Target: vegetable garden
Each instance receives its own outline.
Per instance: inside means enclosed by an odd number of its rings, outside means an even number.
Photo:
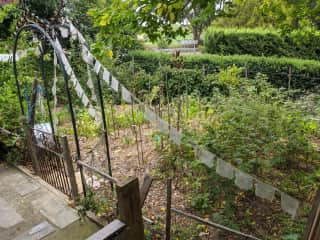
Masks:
[[[320,181],[319,135],[320,119],[318,83],[320,76],[320,63],[316,60],[291,58],[291,53],[280,54],[286,57],[239,55],[183,54],[179,52],[173,55],[139,50],[120,51],[112,60],[100,55],[94,42],[90,48],[91,38],[82,34],[69,18],[64,18],[53,27],[48,23],[26,12],[25,23],[20,23],[33,31],[18,31],[15,44],[17,54],[13,62],[0,62],[0,144],[0,149],[9,163],[24,165],[34,172],[34,161],[20,116],[24,114],[32,128],[45,123],[52,137],[65,136],[68,141],[80,198],[76,201],[80,215],[92,212],[106,225],[119,217],[119,192],[113,188],[129,176],[136,176],[140,183],[141,210],[145,226],[144,233],[145,239],[280,239],[287,240],[302,239],[310,223],[309,217],[315,209],[313,205]],[[206,40],[213,44],[209,37],[219,40],[218,35],[223,33],[208,31]],[[226,33],[226,38],[232,38],[231,34],[238,34],[250,38],[252,33]],[[34,20],[41,31],[32,30]],[[53,164],[52,169],[54,175],[57,167]],[[281,38],[275,32],[272,38]],[[297,51],[295,57],[300,57],[301,52]],[[249,54],[241,51],[235,54]]]

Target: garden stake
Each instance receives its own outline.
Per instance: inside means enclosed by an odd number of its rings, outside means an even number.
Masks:
[[[293,67],[289,66],[288,81],[288,90],[289,92],[291,88],[292,74],[292,68]]]
[[[170,240],[171,238],[171,214],[172,196],[172,179],[173,178],[169,177],[167,179],[167,196],[166,213],[166,240]]]
[[[107,161],[109,175],[112,177],[112,171],[111,160],[109,144],[108,130],[106,122],[105,109],[103,97],[102,92],[101,82],[98,74],[96,74],[96,78],[97,82],[99,99],[100,100],[100,104],[102,116],[103,130],[103,134],[104,138]],[[114,183],[110,182],[111,188],[113,192],[113,184]]]
[[[138,120],[138,124],[139,134],[140,141],[139,139],[140,145],[141,155],[141,159],[142,163],[144,163],[144,159],[143,146],[143,142],[141,126],[140,122]],[[136,94],[136,91],[135,91],[137,83],[136,84],[135,70],[135,66],[134,68],[135,62],[134,55],[132,61],[133,68],[134,84],[133,90],[133,94]],[[134,100],[132,96],[131,97],[131,102],[135,101]],[[139,111],[139,108],[138,109]]]
[[[138,136],[135,123],[134,114],[134,105],[132,97],[131,98],[131,105],[132,121],[132,130],[134,135],[135,135],[136,144],[138,159],[139,168],[141,164],[140,161],[140,154],[138,140]]]
[[[117,132],[118,134],[118,138],[119,136],[119,130],[118,128],[116,132],[116,125],[114,113],[114,95],[112,89],[111,91],[112,98],[111,101],[111,106],[110,111],[111,109],[111,115],[113,127],[115,139],[117,138]],[[111,82],[111,78],[110,76],[110,80]]]

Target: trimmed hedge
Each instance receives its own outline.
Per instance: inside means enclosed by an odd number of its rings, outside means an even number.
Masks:
[[[320,59],[320,32],[312,32],[308,33],[299,31],[295,31],[285,36],[281,36],[278,32],[270,30],[252,29],[217,29],[212,27],[207,29],[204,35],[204,48],[207,53],[223,55],[242,55],[265,56],[280,56],[293,57],[307,59]]]
[[[184,68],[189,69],[201,70],[205,69],[206,73],[214,73],[219,72],[220,69],[225,69],[231,65],[235,65],[239,67],[247,67],[248,77],[254,77],[259,72],[265,74],[269,77],[271,83],[278,87],[287,87],[289,78],[289,70],[291,67],[291,88],[310,89],[319,85],[320,81],[320,62],[312,60],[305,60],[290,58],[262,57],[258,57],[246,55],[241,55],[223,56],[207,54],[200,54],[198,55],[183,55],[184,61]],[[146,51],[131,51],[122,61],[130,61],[134,58],[135,65],[143,69],[148,73],[154,73],[159,68],[160,64],[163,66],[173,64],[174,58],[169,54]]]

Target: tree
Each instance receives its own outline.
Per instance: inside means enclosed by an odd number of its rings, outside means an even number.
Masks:
[[[193,5],[191,4],[187,7],[185,16],[188,20],[190,24],[192,31],[194,40],[195,40],[199,41],[200,39],[201,34],[205,28],[209,27],[214,19],[224,14],[224,10],[227,6],[225,5],[230,5],[231,1],[221,0],[216,0],[214,1],[207,1],[211,3],[209,4],[197,5]]]
[[[251,28],[258,27],[267,27],[273,25],[270,17],[261,14],[261,6],[264,2],[264,0],[234,0],[231,6],[230,6],[224,11],[224,15],[218,19],[214,20],[213,25],[221,27],[235,27],[240,28],[247,27]]]
[[[16,6],[16,4],[9,4],[1,7],[0,8],[0,39],[5,39],[10,36],[12,29],[13,24],[19,13],[19,11]]]
[[[263,15],[270,18],[275,26],[279,26],[284,32],[288,32],[295,29],[308,28],[316,29],[320,29],[320,1],[316,0],[294,0],[296,1],[288,0],[264,0],[261,7],[261,11]]]
[[[174,1],[170,0],[113,0],[106,8],[93,9],[89,11],[89,15],[93,17],[96,26],[99,30],[96,47],[98,47],[100,52],[108,51],[112,48],[116,47],[121,48],[132,47],[136,42],[136,35],[145,33],[152,42],[161,39],[165,39],[169,41],[179,35],[186,36],[187,30],[180,24],[186,19],[186,14],[193,17],[192,23],[195,29],[195,35],[197,39],[204,26],[209,22],[211,22],[211,18],[217,14],[216,4],[219,2],[227,2],[220,0],[178,0]],[[172,27],[176,22],[179,27]],[[106,49],[108,46],[109,50]]]

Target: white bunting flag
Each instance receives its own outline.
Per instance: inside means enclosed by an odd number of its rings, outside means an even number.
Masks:
[[[77,30],[78,38],[81,44],[85,44],[86,42],[82,34],[78,31]]]
[[[118,80],[116,78],[112,76],[112,80],[111,85],[112,89],[116,91],[117,92],[118,92],[119,84]]]
[[[180,145],[182,140],[182,135],[176,128],[170,127],[170,138],[175,144]]]
[[[89,50],[88,52],[87,59],[87,63],[91,65],[93,65],[94,61],[94,57],[90,52]]]
[[[97,59],[94,67],[94,70],[96,74],[99,74],[101,68],[101,64]]]
[[[246,191],[252,189],[253,185],[253,177],[245,173],[238,169],[237,169],[235,173],[235,184],[241,189]]]
[[[78,81],[75,75],[73,73],[70,77],[71,82],[72,82],[74,87],[76,87],[78,82]]]
[[[78,37],[77,30],[71,22],[70,23],[70,28],[71,36],[72,40],[76,40]]]
[[[68,38],[69,36],[69,32],[67,28],[63,27],[59,27],[59,28],[62,38]]]
[[[158,130],[163,133],[168,134],[169,132],[169,127],[167,122],[160,118],[158,121]]]
[[[145,107],[145,110],[144,115],[147,120],[152,123],[156,121],[157,117],[155,113],[150,109],[147,107]]]
[[[66,72],[70,77],[72,73],[72,69],[69,63],[67,62],[66,61],[64,65],[65,67]]]
[[[84,93],[84,92],[80,84],[78,82],[75,88],[77,94],[79,98],[83,98],[82,97]]]
[[[81,52],[82,58],[84,62],[88,64],[88,51],[83,45]]]
[[[292,216],[293,219],[296,215],[297,211],[299,207],[300,202],[294,198],[282,192],[281,193],[281,208],[286,212]]]
[[[89,115],[93,118],[95,119],[96,117],[96,112],[92,105],[90,105],[88,111]]]
[[[212,168],[214,164],[214,160],[215,156],[214,154],[206,150],[200,149],[199,148],[198,154],[199,160],[206,165],[211,168]]]
[[[103,80],[105,81],[107,85],[110,85],[110,74],[108,70],[104,68],[103,76]]]
[[[122,98],[125,102],[130,103],[132,102],[132,97],[131,92],[122,85],[121,86],[121,92]]]
[[[84,93],[82,97],[82,102],[85,107],[87,107],[89,103],[89,99],[88,98]]]
[[[259,197],[270,201],[274,201],[273,200],[275,196],[275,188],[272,186],[268,184],[266,184],[256,179],[255,190],[255,195]]]
[[[229,179],[233,179],[234,177],[234,167],[230,164],[220,159],[217,162],[216,170],[217,174],[219,174],[221,176]]]

